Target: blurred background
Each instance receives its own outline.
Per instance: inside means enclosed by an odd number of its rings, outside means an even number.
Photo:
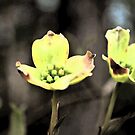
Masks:
[[[10,0],[0,0],[0,135],[7,135],[10,128],[11,104],[14,104],[19,107],[24,108],[26,129],[27,135],[45,135],[48,129],[51,111],[51,100],[52,92],[44,90],[44,89],[31,85],[24,81],[18,73],[15,66],[16,61],[19,60],[23,63],[33,66],[31,51],[31,46],[34,40],[43,37],[49,29],[57,33],[62,33],[68,40],[70,44],[70,56],[78,54],[85,54],[87,50],[89,50],[96,54],[95,62],[96,68],[94,69],[93,76],[88,78],[76,85],[71,86],[66,90],[57,92],[57,95],[60,102],[60,108],[59,113],[60,117],[66,116],[60,127],[59,135],[97,135],[99,126],[101,126],[103,120],[111,90],[115,85],[114,81],[110,78],[107,65],[101,58],[101,54],[106,54],[107,43],[104,36],[107,30],[115,27],[119,25],[130,30],[131,36],[131,42],[135,42],[135,0]],[[135,87],[127,85],[123,86],[117,99],[113,114],[113,119],[135,111]],[[123,135],[128,135],[135,134],[134,127],[135,123],[135,119],[133,116],[131,119],[127,120],[119,130],[114,134]]]

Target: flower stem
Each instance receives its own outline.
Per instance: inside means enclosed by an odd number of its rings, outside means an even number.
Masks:
[[[56,92],[54,91],[53,90],[53,94],[51,102],[52,102],[52,111],[51,115],[50,126],[48,131],[48,135],[55,135],[55,126],[57,125],[58,119],[58,111],[59,103],[57,101],[56,96]]]
[[[119,89],[118,91],[118,87],[119,87],[121,83],[117,83],[115,88],[112,93],[109,105],[107,111],[103,125],[101,129],[101,131],[99,135],[102,135],[105,130],[107,129],[112,116],[112,114],[116,100],[118,93]]]

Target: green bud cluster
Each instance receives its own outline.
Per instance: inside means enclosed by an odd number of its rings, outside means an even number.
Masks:
[[[63,67],[57,67],[54,65],[49,65],[47,66],[48,72],[45,74],[42,73],[41,75],[41,79],[40,77],[41,81],[42,81],[46,83],[53,83],[58,79],[61,77],[62,77],[69,74],[67,71],[65,71]]]

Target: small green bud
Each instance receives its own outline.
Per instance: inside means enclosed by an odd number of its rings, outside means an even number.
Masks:
[[[44,83],[47,83],[47,80],[43,80]]]
[[[64,70],[63,69],[59,69],[58,74],[59,76],[63,76],[64,74]]]
[[[57,76],[57,70],[52,70],[51,73],[51,75],[55,76],[56,74]]]
[[[48,77],[48,72],[42,72],[40,76],[41,81],[46,80],[47,75]]]
[[[53,70],[54,69],[54,65],[48,64],[50,65],[47,65],[48,70]]]
[[[41,81],[42,81],[46,79],[46,76],[42,75],[41,74],[41,79],[40,77]]]
[[[53,79],[49,74],[46,79],[48,83],[49,81],[50,83],[53,82]]]
[[[55,76],[54,79],[55,81],[60,78],[59,76]]]

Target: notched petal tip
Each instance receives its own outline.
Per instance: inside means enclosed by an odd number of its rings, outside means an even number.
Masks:
[[[28,80],[29,78],[29,74],[27,72],[23,71],[22,67],[21,69],[21,65],[22,65],[20,61],[18,61],[17,60],[16,65],[17,70],[22,77],[24,77],[24,79]]]
[[[116,27],[116,31],[121,31],[122,29],[122,27],[118,26]]]
[[[48,36],[51,37],[55,35],[56,34],[52,31],[50,29],[47,33]]]
[[[21,69],[17,69],[17,70],[22,77],[26,80],[29,80],[30,77],[28,73],[25,72],[20,70]]]
[[[120,26],[117,26],[115,29],[118,31],[120,31],[124,29]],[[129,29],[125,29],[129,32],[131,31]]]
[[[89,51],[87,51],[84,58],[84,61],[86,65],[86,67],[91,68],[91,70],[93,70],[95,66],[94,63],[94,59],[96,56],[96,54],[93,54]]]
[[[90,59],[97,57],[96,56],[96,54],[93,54],[89,51],[87,51],[85,55]]]
[[[93,54],[92,57],[95,58],[96,56],[96,54]]]
[[[16,61],[16,66],[17,68],[21,66],[21,62],[20,61]]]
[[[119,32],[125,29],[121,28],[123,27],[118,26],[114,29]],[[125,30],[128,32],[130,32],[130,30],[128,29]]]
[[[111,57],[110,59],[110,65],[112,69],[114,74],[116,75],[120,74],[119,75],[127,74],[128,73],[128,69],[126,68],[121,67],[121,66],[116,63],[115,62]]]

